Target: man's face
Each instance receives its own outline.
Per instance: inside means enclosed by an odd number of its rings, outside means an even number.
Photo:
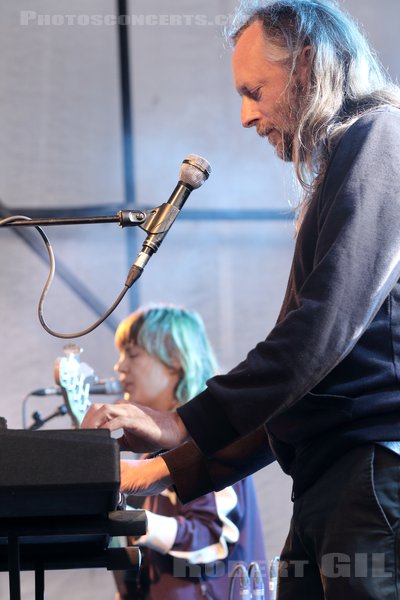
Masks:
[[[277,155],[284,160],[291,161],[292,157],[293,138],[298,124],[300,110],[308,77],[308,55],[305,49],[299,59],[297,65],[296,72],[291,76],[288,67],[275,61],[287,58],[283,50],[273,45],[266,40],[261,23],[255,20],[240,36],[234,49],[232,63],[235,86],[242,98],[241,119],[243,127],[250,127],[255,126],[259,135],[267,137],[269,141],[275,148]]]

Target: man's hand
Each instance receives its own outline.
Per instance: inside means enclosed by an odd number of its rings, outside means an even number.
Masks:
[[[161,412],[139,405],[131,403],[127,404],[92,404],[84,417],[81,427],[88,429],[108,429],[112,431],[123,429],[125,434],[118,440],[122,449],[137,452],[147,452],[162,449],[172,448],[179,445],[187,439],[188,433],[180,417],[174,412]]]
[[[142,460],[122,460],[120,463],[121,483],[120,487],[122,492],[134,495],[157,495],[165,489],[170,486],[172,482],[168,468],[161,456],[150,459]]]

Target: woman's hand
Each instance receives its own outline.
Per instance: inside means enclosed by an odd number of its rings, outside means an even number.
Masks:
[[[120,487],[122,492],[134,495],[157,495],[166,488],[170,486],[172,482],[168,468],[161,456],[150,459],[142,460],[121,460],[120,465],[121,483]]]
[[[131,403],[123,404],[92,404],[84,417],[81,427],[88,429],[108,429],[112,431],[123,429],[123,436],[118,440],[122,449],[137,452],[147,452],[162,449],[172,448],[179,445],[187,439],[188,435],[186,428],[176,412],[161,412],[139,405]]]

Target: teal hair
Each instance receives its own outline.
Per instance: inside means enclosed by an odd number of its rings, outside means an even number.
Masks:
[[[206,332],[204,324],[198,313],[180,307],[169,305],[156,305],[139,309],[131,314],[119,324],[115,337],[116,347],[121,350],[130,343],[134,343],[142,348],[149,354],[154,356],[169,368],[175,368],[178,364],[181,371],[181,375],[175,391],[175,396],[179,403],[183,404],[205,389],[207,379],[215,375],[217,368],[217,362]]]

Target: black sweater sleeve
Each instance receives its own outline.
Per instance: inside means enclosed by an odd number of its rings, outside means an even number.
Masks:
[[[188,502],[199,496],[204,495],[212,491],[218,491],[251,474],[274,461],[275,458],[270,448],[267,434],[264,427],[260,427],[255,431],[239,439],[211,457],[206,457],[193,442],[188,442],[177,448],[162,455],[172,475],[176,491],[182,503]]]
[[[400,275],[400,111],[386,107],[361,117],[342,137],[331,159],[319,197],[311,203],[298,235],[288,289],[280,319],[267,338],[250,351],[246,359],[228,374],[210,379],[207,390],[177,410],[196,444],[203,453],[211,455],[289,409],[323,379],[350,352],[369,325]]]

